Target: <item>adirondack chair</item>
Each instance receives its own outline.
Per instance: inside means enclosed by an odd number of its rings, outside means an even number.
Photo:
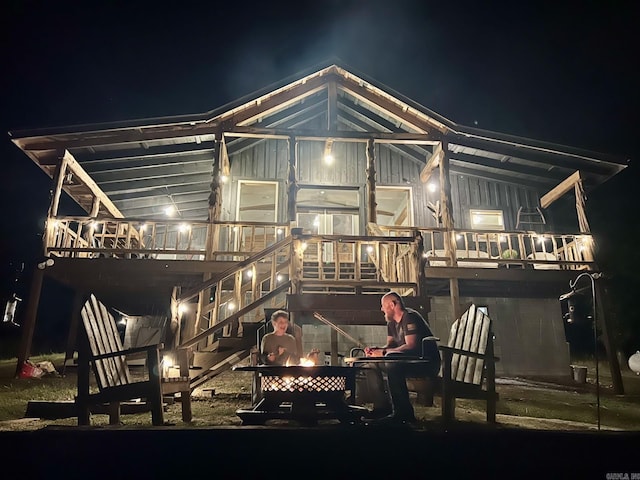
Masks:
[[[495,387],[495,362],[499,360],[494,354],[493,345],[493,336],[490,317],[481,311],[473,303],[466,312],[452,325],[447,345],[438,345],[442,358],[441,375],[437,378],[407,378],[408,390],[418,392],[418,400],[430,405],[434,394],[441,396],[442,415],[445,422],[451,422],[455,417],[455,398],[481,399],[486,401],[486,417],[488,422],[496,423],[496,404],[498,397]],[[432,337],[424,342],[437,340]]]
[[[182,416],[184,421],[191,421],[191,394],[188,376],[188,364],[181,363],[181,377],[172,379],[163,379],[161,374],[160,355],[161,344],[140,347],[124,350],[113,317],[106,307],[92,294],[82,307],[81,314],[83,324],[84,338],[80,339],[78,350],[78,393],[76,399],[79,425],[89,425],[90,410],[92,406],[100,404],[109,404],[109,412],[110,424],[117,424],[120,420],[120,402],[143,398],[152,414],[152,423],[157,426],[164,424],[163,405],[163,394],[181,392]],[[125,356],[146,351],[148,377],[143,380],[136,380],[132,377]],[[94,371],[99,392],[90,392],[90,368]],[[186,361],[186,351],[182,351],[179,360]]]

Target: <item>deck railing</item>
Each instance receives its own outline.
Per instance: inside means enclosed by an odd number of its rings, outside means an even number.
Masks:
[[[522,267],[540,269],[567,269],[571,270],[590,269],[595,267],[593,252],[593,237],[588,234],[542,233],[517,231],[457,230],[450,231],[440,228],[418,229],[423,239],[424,251],[428,267],[470,267],[481,268]],[[373,227],[380,233],[391,236],[408,237],[415,235],[416,228],[370,226],[370,231]],[[448,249],[448,245],[453,245],[454,249]]]
[[[440,228],[389,227],[371,224],[369,228],[369,236],[320,236],[306,235],[307,243],[303,258],[317,263],[319,279],[328,280],[328,271],[337,282],[345,272],[339,269],[347,265],[362,265],[362,260],[367,259],[376,264],[380,282],[415,282],[415,257],[417,253],[416,236],[422,237],[422,253],[426,258],[426,267],[473,267],[477,268],[522,267],[541,269],[592,269],[595,265],[593,257],[593,237],[587,234],[542,233],[519,231],[498,231],[459,229],[450,231]],[[204,222],[173,220],[121,219],[98,219],[87,217],[57,217],[50,222],[46,235],[46,253],[60,257],[86,258],[105,257],[194,260],[216,260],[241,261],[287,237],[290,229],[286,223],[237,222]],[[207,238],[214,239],[211,247],[207,247]]]
[[[61,257],[85,258],[104,257],[142,258],[188,260],[241,260],[288,236],[289,228],[287,224],[280,224],[252,222],[206,222],[175,220],[115,219],[98,219],[87,217],[57,217],[50,222],[47,232],[46,253]],[[207,238],[216,238],[215,242],[211,247],[207,256]],[[208,234],[213,229],[218,231],[214,234]]]

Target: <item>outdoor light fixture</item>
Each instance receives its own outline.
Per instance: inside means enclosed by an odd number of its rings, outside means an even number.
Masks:
[[[433,183],[429,183],[427,187],[429,192],[434,193],[437,189],[438,188],[437,184],[432,182]]]
[[[169,206],[164,209],[164,211],[165,215],[169,217],[173,216],[175,212],[175,208],[173,206]]]
[[[594,336],[594,354],[596,369],[596,389],[597,411],[597,428],[599,432],[601,427],[600,406],[600,393],[599,370],[599,361],[597,349],[597,314],[595,280],[602,278],[602,273],[598,272],[588,273],[590,272],[583,272],[577,276],[574,280],[569,281],[570,292],[563,294],[559,297],[559,301],[563,301],[567,300],[569,303],[569,314],[568,323],[573,323],[575,310],[574,296],[578,294],[576,287],[581,278],[586,277],[590,278],[590,282],[592,301],[592,317]]]
[[[37,268],[41,270],[44,270],[45,268],[53,266],[55,262],[53,258],[48,258],[37,264]]]
[[[225,183],[228,181],[228,176],[224,175],[221,175],[220,178],[220,182],[224,184]]]
[[[327,139],[325,143],[324,158],[324,160],[325,164],[329,165],[333,164],[334,160],[334,158],[332,152],[333,139]]]
[[[185,313],[188,309],[188,307],[186,304],[182,303],[180,303],[178,307],[178,313],[181,315]]]

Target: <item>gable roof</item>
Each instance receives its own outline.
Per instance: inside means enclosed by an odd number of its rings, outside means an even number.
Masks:
[[[625,168],[628,159],[459,125],[337,61],[332,61],[305,71],[205,113],[24,131],[10,131],[11,140],[49,175],[53,176],[58,157],[66,150],[73,161],[76,183],[65,185],[65,190],[88,212],[91,208],[90,188],[102,190],[114,204],[103,206],[103,214],[138,218],[158,217],[167,205],[174,204],[186,219],[207,219],[214,139],[224,133],[227,154],[233,155],[250,148],[265,138],[335,139],[349,141],[365,141],[372,136],[420,165],[425,165],[433,153],[433,146],[446,136],[451,153],[451,172],[489,177],[499,181],[523,184],[549,190],[577,170],[581,171],[587,189],[602,183]]]

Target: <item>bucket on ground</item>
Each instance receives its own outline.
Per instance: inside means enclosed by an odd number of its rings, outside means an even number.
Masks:
[[[571,365],[571,367],[573,379],[576,383],[582,383],[580,384],[586,383],[587,371],[587,366]]]

